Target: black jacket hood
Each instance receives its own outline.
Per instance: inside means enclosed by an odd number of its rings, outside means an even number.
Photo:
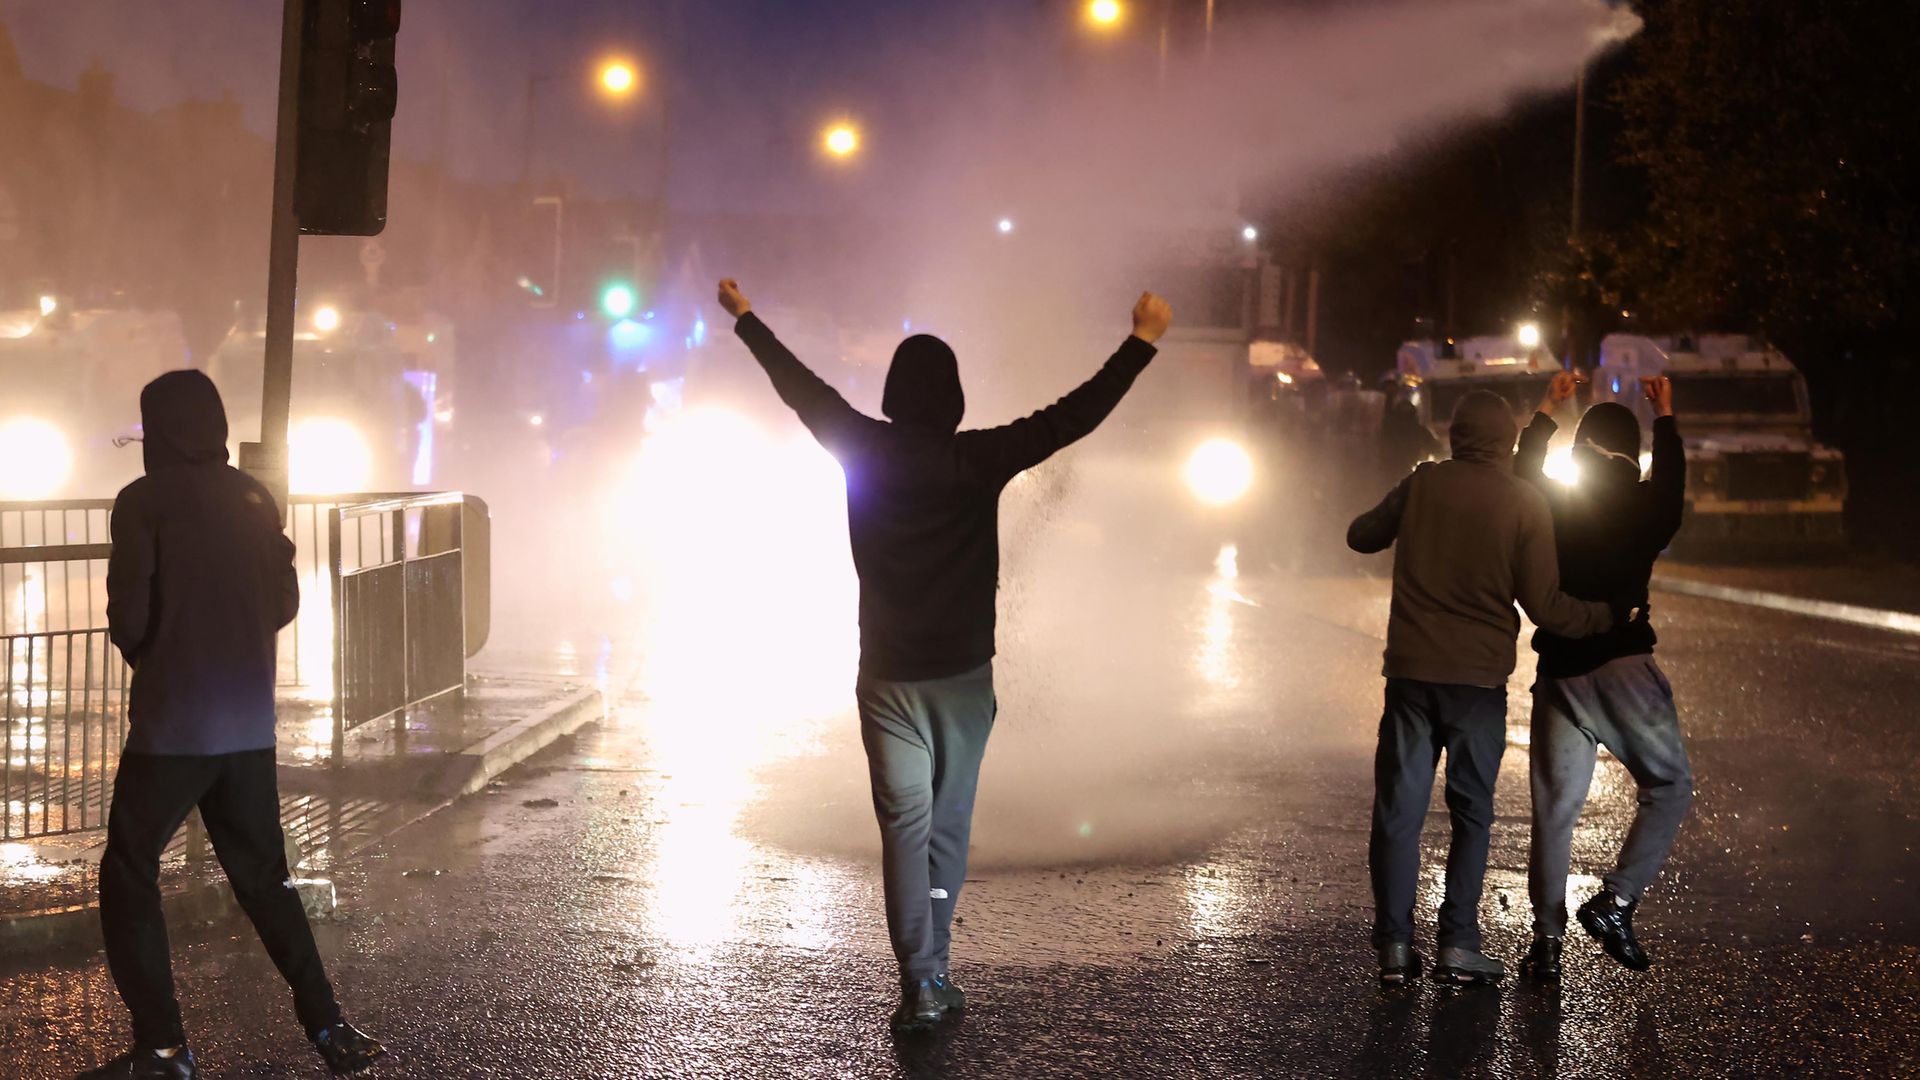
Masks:
[[[1593,405],[1582,417],[1575,432],[1575,442],[1580,443],[1591,442],[1604,451],[1632,458],[1637,456],[1641,447],[1641,433],[1638,419],[1630,409],[1617,402],[1603,402]]]
[[[215,384],[204,373],[190,369],[163,374],[143,388],[140,399],[143,434],[143,458],[146,472],[152,473],[159,469],[192,464],[227,463],[228,422]]]
[[[957,430],[964,415],[965,401],[954,352],[943,340],[930,335],[921,334],[905,338],[894,354],[884,388],[882,413],[898,424],[950,433]]]
[[[1506,401],[1490,391],[1476,390],[1463,397],[1456,407],[1450,424],[1449,435],[1452,458],[1459,460],[1509,466],[1518,434],[1518,426]]]

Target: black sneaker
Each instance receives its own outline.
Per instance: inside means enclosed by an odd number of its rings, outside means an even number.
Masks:
[[[934,1025],[944,1017],[946,1010],[935,987],[934,980],[924,979],[903,985],[902,998],[891,1019],[891,1027],[897,1033],[922,1031]]]
[[[362,1072],[387,1055],[386,1049],[377,1041],[345,1022],[345,1020],[318,1031],[312,1038],[314,1045],[334,1075],[350,1075]]]
[[[1383,986],[1397,986],[1409,984],[1420,978],[1423,971],[1423,958],[1407,943],[1397,942],[1379,946],[1379,979]]]
[[[1647,971],[1651,965],[1650,959],[1637,941],[1632,926],[1632,915],[1638,904],[1637,900],[1623,906],[1618,903],[1616,895],[1611,889],[1605,888],[1578,908],[1577,917],[1583,928],[1602,945],[1606,953],[1624,966],[1635,971]]]
[[[967,1006],[966,996],[963,990],[952,982],[949,975],[944,973],[935,977],[932,982],[936,998],[947,1012],[954,1013],[964,1012]]]
[[[1563,940],[1559,937],[1536,937],[1526,955],[1520,963],[1519,970],[1523,979],[1538,984],[1556,984],[1561,980]]]
[[[162,1057],[153,1050],[137,1049],[130,1054],[128,1059],[130,1067],[128,1075],[136,1080],[196,1080],[200,1076],[194,1057],[189,1049],[182,1047],[169,1057]]]

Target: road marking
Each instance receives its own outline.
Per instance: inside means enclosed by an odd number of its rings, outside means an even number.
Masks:
[[[1754,606],[1920,636],[1920,615],[1909,613],[1805,598],[1770,592],[1721,586],[1660,574],[1653,577],[1652,586],[1660,590]]]

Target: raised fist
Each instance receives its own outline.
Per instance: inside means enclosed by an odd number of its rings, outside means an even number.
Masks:
[[[1579,387],[1586,379],[1576,371],[1560,371],[1553,376],[1548,387],[1547,392],[1539,407],[1539,412],[1550,416],[1563,404],[1573,399]]]
[[[1132,312],[1133,335],[1149,343],[1157,341],[1169,327],[1172,317],[1171,307],[1163,298],[1150,292],[1143,292]]]
[[[1673,392],[1671,380],[1663,375],[1654,377],[1644,377],[1640,380],[1645,397],[1654,407],[1657,416],[1667,417],[1673,415]]]
[[[718,285],[718,302],[729,314],[737,319],[746,314],[751,308],[750,303],[740,290],[736,279],[727,278],[721,280]]]

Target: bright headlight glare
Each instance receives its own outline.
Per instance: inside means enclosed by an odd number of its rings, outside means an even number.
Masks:
[[[1252,458],[1238,442],[1224,438],[1214,438],[1202,444],[1190,455],[1185,468],[1185,478],[1191,492],[1203,502],[1216,506],[1229,504],[1243,497],[1250,488],[1253,477]]]
[[[300,421],[289,434],[290,489],[297,494],[338,494],[365,491],[370,483],[372,471],[371,452],[363,435],[353,424],[340,419],[317,418]]]
[[[47,499],[59,493],[71,476],[74,462],[71,448],[64,434],[53,423],[33,417],[17,417],[0,423],[0,498],[27,501]]]
[[[1549,452],[1543,463],[1543,471],[1547,477],[1567,486],[1573,486],[1578,482],[1580,475],[1580,467],[1573,457],[1572,448],[1568,446],[1555,449]]]

